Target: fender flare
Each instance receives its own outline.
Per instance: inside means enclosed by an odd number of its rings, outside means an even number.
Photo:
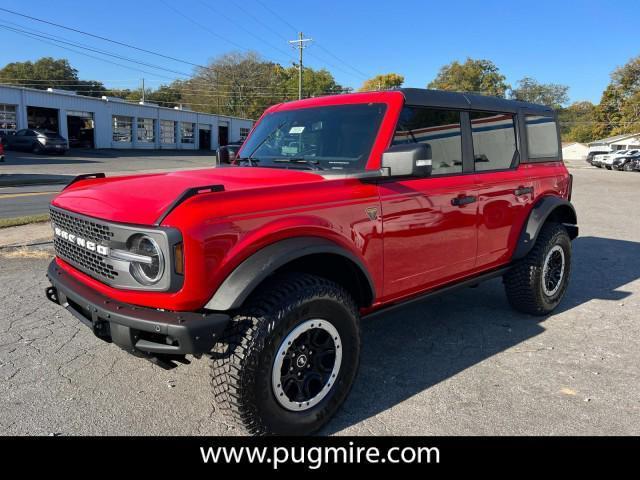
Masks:
[[[281,267],[294,260],[313,254],[332,254],[342,256],[355,264],[367,280],[373,298],[375,298],[375,290],[373,281],[362,261],[351,252],[331,241],[318,237],[297,237],[276,242],[263,248],[242,261],[226,278],[203,308],[216,311],[225,311],[239,308],[247,298],[261,282]]]
[[[520,234],[516,248],[513,255],[512,260],[517,260],[523,258],[531,251],[544,224],[554,211],[563,210],[564,218],[562,222],[568,228],[569,234],[572,240],[578,236],[577,215],[574,207],[568,200],[555,196],[545,196],[538,200],[530,212],[528,219]]]

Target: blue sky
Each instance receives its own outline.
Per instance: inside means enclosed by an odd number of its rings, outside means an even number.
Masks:
[[[613,29],[613,19],[634,19],[638,12],[637,0],[600,1],[582,0],[520,2],[516,1],[427,1],[379,2],[374,0],[297,2],[281,0],[118,0],[89,2],[38,0],[2,0],[2,7],[98,34],[199,64],[231,50],[253,49],[269,59],[285,64],[294,60],[295,53],[286,42],[300,30],[315,40],[307,50],[306,63],[315,68],[327,67],[341,84],[357,88],[367,76],[395,71],[405,76],[405,86],[424,87],[444,64],[469,57],[493,60],[512,85],[523,76],[531,76],[542,82],[569,84],[571,101],[586,100],[597,102],[612,70],[640,53],[640,37],[630,31]],[[137,66],[154,74],[123,68],[56,47],[0,28],[0,64],[16,61],[34,60],[42,56],[67,57],[79,71],[81,78],[100,80],[110,87],[136,87],[144,76],[148,86],[156,86],[180,75]],[[0,25],[45,32],[75,42],[189,74],[191,67],[113,45],[1,12]]]

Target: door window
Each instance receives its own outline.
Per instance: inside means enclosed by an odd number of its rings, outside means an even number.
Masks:
[[[475,112],[471,111],[470,115],[473,143],[475,166],[475,171],[482,171],[501,170],[511,168],[517,160],[517,153],[514,115],[494,112]]]
[[[460,112],[448,110],[406,106],[401,113],[392,144],[423,143],[430,145],[432,154],[432,176],[462,173],[462,144]]]

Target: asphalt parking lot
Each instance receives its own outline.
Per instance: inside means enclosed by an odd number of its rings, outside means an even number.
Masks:
[[[124,175],[131,173],[207,168],[215,165],[215,152],[207,151],[154,151],[142,152],[138,150],[72,150],[65,155],[37,155],[27,152],[7,151],[5,161],[0,164],[0,219],[15,218],[30,215],[44,214],[48,212],[48,205],[55,194],[59,191],[77,175],[81,174],[102,172],[108,175]]]
[[[576,168],[574,174],[574,201],[579,217],[581,235],[574,243],[573,274],[567,296],[555,315],[537,319],[510,310],[499,279],[363,322],[363,355],[359,375],[347,403],[322,433],[366,435],[400,434],[539,435],[640,435],[640,224],[637,201],[640,184],[640,174]],[[185,434],[228,435],[236,432],[216,410],[209,392],[208,362],[205,358],[168,372],[98,340],[65,311],[44,299],[45,269],[52,252],[46,247],[0,251],[0,284],[3,288],[0,312],[0,430],[3,435],[46,435]]]

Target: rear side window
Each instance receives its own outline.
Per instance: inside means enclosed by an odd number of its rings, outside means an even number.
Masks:
[[[432,154],[432,176],[462,173],[462,145],[460,112],[447,110],[405,106],[401,113],[392,144],[423,143],[430,145]]]
[[[525,119],[527,136],[528,156],[531,159],[548,158],[555,158],[559,157],[559,148],[556,123],[552,117],[538,116],[534,116],[528,115]]]
[[[510,114],[487,112],[470,112],[471,126],[473,141],[475,171],[486,171],[507,169],[514,165],[517,158],[516,136],[514,116]]]

